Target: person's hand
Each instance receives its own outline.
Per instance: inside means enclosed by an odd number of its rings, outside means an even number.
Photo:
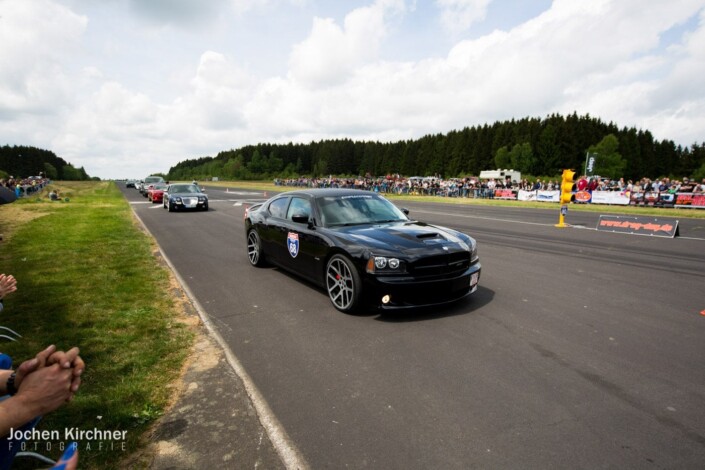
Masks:
[[[72,373],[71,395],[68,401],[72,399],[74,394],[78,391],[81,381],[80,377],[85,368],[85,363],[79,355],[79,350],[76,346],[67,352],[57,351],[55,345],[51,345],[37,354],[34,359],[23,362],[16,371],[15,385],[18,389],[26,376],[36,371],[40,368],[52,365],[57,364],[64,369],[71,369]]]
[[[85,363],[79,355],[79,347],[72,347],[68,352],[58,351],[53,352],[47,359],[47,365],[58,364],[65,369],[72,369],[72,377],[73,375],[71,390],[73,394],[77,392],[81,382],[81,375],[85,369]]]
[[[17,289],[17,282],[13,275],[0,274],[0,300],[6,295],[16,291]]]
[[[41,367],[23,377],[23,379],[14,398],[21,402],[27,409],[31,410],[35,416],[44,415],[59,408],[61,405],[70,400],[73,395],[71,390],[73,377],[71,369],[64,369],[58,364],[54,364]]]
[[[56,347],[54,345],[50,345],[44,350],[37,354],[33,359],[24,362],[16,369],[15,387],[19,389],[22,382],[27,375],[37,370],[41,367],[44,367],[50,355],[56,351]]]

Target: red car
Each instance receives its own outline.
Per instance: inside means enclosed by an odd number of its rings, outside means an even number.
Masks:
[[[147,192],[147,196],[149,201],[153,203],[162,203],[163,199],[164,190],[166,189],[167,185],[163,183],[156,183],[151,185]]]

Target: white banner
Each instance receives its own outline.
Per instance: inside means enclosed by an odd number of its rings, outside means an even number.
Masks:
[[[629,205],[630,199],[626,192],[616,191],[592,191],[592,197],[591,202],[595,204]]]
[[[528,201],[551,202],[559,202],[560,198],[560,191],[547,191],[543,190],[535,191],[531,191],[519,190],[517,199],[521,201]]]

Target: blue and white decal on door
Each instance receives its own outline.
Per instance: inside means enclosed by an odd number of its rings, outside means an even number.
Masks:
[[[289,232],[287,238],[287,244],[288,250],[293,259],[298,255],[299,249],[299,238],[297,233]]]

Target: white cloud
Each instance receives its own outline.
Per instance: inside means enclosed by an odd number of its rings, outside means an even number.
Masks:
[[[387,33],[387,27],[384,16],[403,10],[403,2],[381,0],[368,7],[359,8],[346,15],[342,29],[332,18],[314,18],[311,33],[304,41],[294,46],[289,62],[291,78],[307,86],[327,86],[345,82],[357,68],[376,59],[381,42]]]
[[[84,166],[89,174],[104,177],[134,177],[167,170],[177,162],[259,142],[299,142],[338,137],[384,141],[404,139],[507,119],[577,111],[625,126],[649,128],[658,139],[673,139],[685,145],[702,140],[705,130],[705,89],[699,84],[705,72],[705,15],[701,0],[677,0],[644,8],[638,0],[598,0],[590,2],[555,0],[548,10],[521,24],[452,44],[444,53],[426,57],[410,54],[403,61],[387,56],[400,28],[431,24],[426,12],[397,0],[380,0],[348,12],[337,23],[334,12],[306,16],[317,4],[298,0],[257,0],[226,3],[228,12],[217,10],[219,29],[228,14],[248,15],[261,22],[262,35],[251,38],[253,45],[229,42],[229,37],[172,28],[168,35],[151,35],[120,28],[127,21],[116,8],[114,22],[104,25],[105,17],[79,15],[56,1],[0,0],[0,62],[10,66],[0,68],[0,134],[11,144],[47,147],[75,165]],[[266,14],[291,4],[311,28],[288,45],[288,71],[266,77],[240,51],[277,34],[267,30]],[[480,23],[489,2],[438,2],[437,6],[455,12],[460,26]],[[668,48],[661,44],[663,33],[688,25],[684,37],[670,37]],[[164,87],[158,95],[142,84],[141,77],[148,77],[151,86]],[[150,36],[161,42],[159,47],[143,41]],[[169,68],[162,63],[168,57],[175,65]],[[195,4],[182,0],[186,12]]]
[[[436,0],[436,3],[440,9],[440,21],[444,28],[450,33],[455,34],[462,32],[470,28],[472,24],[485,19],[488,6],[493,0]]]
[[[87,19],[74,13],[62,6],[46,0],[38,0],[30,2],[19,0],[6,0],[0,3],[0,86],[0,120],[9,119],[22,113],[55,113],[69,98],[71,78],[67,76],[64,66],[70,54],[77,50],[79,39],[86,27]]]

